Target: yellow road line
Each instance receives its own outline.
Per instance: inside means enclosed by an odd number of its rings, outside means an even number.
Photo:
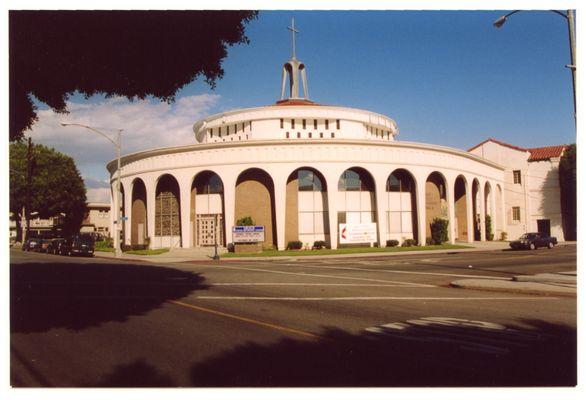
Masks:
[[[215,310],[203,307],[177,301],[173,300],[167,300],[167,302],[173,304],[187,308],[220,316],[221,316],[245,322],[264,327],[294,334],[314,339],[327,340],[326,338],[307,332],[274,324],[256,320],[244,317]]]

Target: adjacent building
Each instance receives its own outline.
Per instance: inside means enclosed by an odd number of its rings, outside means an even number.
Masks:
[[[87,205],[86,215],[82,223],[82,226],[79,232],[92,233],[97,233],[107,237],[111,237],[111,219],[110,214],[111,206],[109,203],[89,202]]]

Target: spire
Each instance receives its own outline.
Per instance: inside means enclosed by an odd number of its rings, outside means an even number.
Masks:
[[[292,58],[283,65],[282,75],[281,96],[281,100],[286,99],[286,87],[287,77],[289,77],[289,99],[308,99],[308,90],[305,65],[296,58],[295,34],[300,32],[295,28],[294,19],[292,18],[291,26],[286,28],[292,32]],[[299,76],[301,79],[304,96],[302,97],[299,96]]]

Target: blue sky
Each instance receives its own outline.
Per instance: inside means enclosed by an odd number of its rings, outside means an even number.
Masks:
[[[281,65],[291,56],[291,36],[287,28],[293,16],[299,32],[297,39],[297,57],[307,65],[310,98],[318,103],[354,107],[378,112],[396,120],[400,130],[398,140],[424,142],[466,149],[492,136],[518,146],[533,147],[575,142],[571,73],[564,66],[570,63],[567,23],[561,16],[545,11],[529,11],[516,14],[500,29],[495,29],[491,23],[506,11],[264,11],[246,27],[250,44],[231,47],[223,65],[225,73],[214,91],[200,79],[179,91],[176,104],[166,105],[154,100],[131,104],[122,99],[106,100],[99,95],[85,101],[81,95],[70,98],[73,111],[66,119],[87,125],[125,129],[124,153],[162,146],[194,143],[191,126],[196,120],[219,111],[272,104],[280,97]],[[90,189],[100,190],[101,201],[107,198],[105,164],[114,157],[113,148],[101,138],[87,132],[67,130],[58,126],[64,116],[56,116],[46,109],[32,133],[33,139],[54,147],[73,156]],[[87,197],[95,201],[97,192]]]

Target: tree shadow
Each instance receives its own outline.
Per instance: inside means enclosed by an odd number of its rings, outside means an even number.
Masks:
[[[312,341],[282,340],[274,345],[264,346],[250,342],[218,357],[193,365],[191,372],[192,385],[200,387],[429,387],[551,386],[574,386],[577,381],[576,331],[568,328],[539,321],[523,321],[531,325],[532,329],[498,330],[467,326],[444,326],[437,324],[426,326],[410,325],[402,330],[380,328],[383,332],[352,335],[334,328],[327,329],[320,340]]]
[[[81,387],[169,387],[173,387],[177,386],[169,376],[160,372],[153,366],[141,359],[127,364],[121,364],[115,367],[114,371],[96,383],[85,384]]]
[[[132,264],[76,263],[32,263],[10,264],[10,311],[11,333],[43,332],[53,328],[64,328],[79,330],[110,321],[125,321],[130,315],[141,315],[158,307],[167,300],[185,297],[194,290],[207,288],[202,283],[204,279],[198,274],[160,266]]]

